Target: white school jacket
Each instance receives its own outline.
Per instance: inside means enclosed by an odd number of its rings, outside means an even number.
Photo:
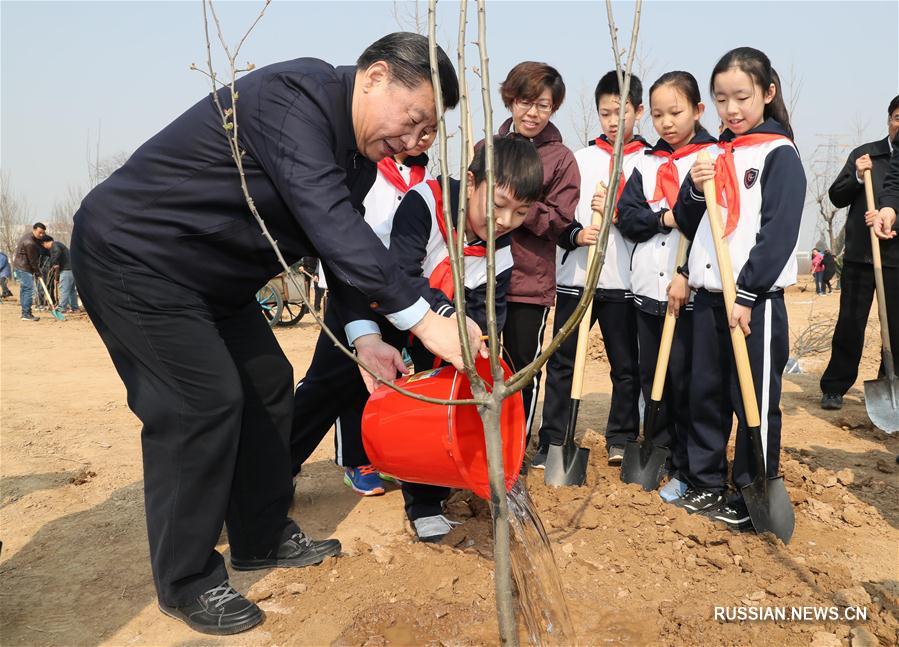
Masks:
[[[575,224],[562,236],[568,236],[570,240],[560,241],[557,248],[556,271],[557,290],[562,293],[578,294],[576,288],[583,288],[586,276],[588,247],[576,247],[574,239],[582,228],[592,223],[591,203],[597,182],[603,181],[609,187],[609,172],[610,154],[592,144],[574,153],[581,175],[580,197],[575,212]],[[612,224],[610,231],[604,264],[597,285],[599,289],[622,290],[631,293],[630,260],[634,245],[622,236],[616,225]],[[622,163],[622,172],[627,180],[643,150],[624,156]]]
[[[625,237],[635,243],[631,264],[631,290],[638,304],[647,298],[661,304],[668,301],[667,291],[676,270],[677,252],[682,234],[676,229],[664,229],[660,226],[653,235],[646,225],[656,225],[660,212],[674,208],[665,197],[654,202],[659,167],[668,162],[667,158],[647,152],[636,161],[626,189],[619,202],[619,229]],[[674,161],[681,184],[685,181],[696,159],[697,153],[692,153]],[[650,209],[655,217],[655,222],[633,222],[631,209],[643,211],[644,220]],[[720,150],[711,144],[704,149],[714,158]]]
[[[374,183],[364,199],[363,204],[365,210],[364,219],[381,241],[384,246],[389,248],[391,231],[395,212],[405,194],[392,185],[379,170]],[[411,176],[411,167],[405,163],[401,164],[397,163],[397,167],[407,185]],[[415,158],[425,166],[424,182],[432,177],[427,170],[427,156],[421,156],[421,160]],[[319,285],[322,289],[328,287],[319,261]]]
[[[788,287],[795,283],[797,274],[796,252],[803,205],[805,200],[806,179],[795,144],[786,137],[760,143],[735,147],[733,155],[740,195],[740,216],[737,226],[727,237],[737,292],[737,303],[752,307],[759,296]],[[689,261],[690,287],[716,292],[722,291],[719,269],[703,195],[698,193],[690,180],[682,186],[674,216],[683,231],[694,236]],[[751,132],[786,134],[779,122],[769,119]],[[722,142],[734,138],[728,130],[721,137]],[[727,219],[727,209],[722,207],[722,229]]]

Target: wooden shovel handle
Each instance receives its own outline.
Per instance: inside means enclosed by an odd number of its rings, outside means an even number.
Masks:
[[[43,277],[39,276],[38,275],[38,279],[43,290],[45,296],[47,300],[49,306],[51,310],[55,309],[55,305],[53,302],[52,298],[45,281],[44,281]]]
[[[580,322],[578,330],[578,337],[571,392],[571,399],[580,400],[582,395],[589,333],[591,326],[593,301],[591,300],[588,304],[583,317]],[[588,246],[586,267],[589,272],[596,251],[596,244]],[[592,214],[591,225],[601,225],[603,216],[600,212],[594,210]],[[602,182],[597,182],[594,194],[606,186]]]
[[[677,319],[670,311],[666,311],[654,375],[651,393],[651,400],[657,402],[661,401],[664,390],[664,386]],[[687,240],[682,234],[678,234],[679,240],[675,266],[672,271],[672,279],[676,276],[677,270],[686,260],[687,246]]]
[[[889,353],[892,354],[888,325],[882,265],[879,240],[875,234],[873,227],[868,227],[870,237],[877,298],[878,310],[883,348]],[[875,200],[870,170],[865,170],[863,175],[868,211],[876,210]]]
[[[720,273],[728,320],[732,316],[736,295],[736,290],[728,244],[724,239],[722,220],[718,205],[714,180],[710,179],[703,183],[703,188],[710,226]],[[730,331],[739,383],[748,427],[760,427],[759,410],[756,397],[745,337],[739,327],[733,327]],[[706,150],[698,152],[697,160],[710,163],[711,159]]]

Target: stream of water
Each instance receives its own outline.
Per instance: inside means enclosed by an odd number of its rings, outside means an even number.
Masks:
[[[539,646],[569,646],[575,644],[576,635],[563,591],[561,580],[545,530],[524,484],[520,478],[508,493],[511,531],[511,555],[513,575],[518,589],[520,606],[526,625],[530,643]]]

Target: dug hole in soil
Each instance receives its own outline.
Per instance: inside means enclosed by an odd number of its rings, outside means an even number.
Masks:
[[[94,329],[83,314],[61,323],[44,316],[37,324],[19,321],[17,305],[6,301],[0,308],[2,451],[0,470],[0,625],[3,645],[464,645],[497,643],[490,519],[486,504],[465,492],[453,495],[448,515],[463,522],[439,545],[413,543],[404,521],[401,493],[392,487],[384,497],[361,499],[343,485],[330,435],[302,471],[292,513],[311,536],[341,538],[345,554],[312,568],[233,574],[232,583],[265,609],[265,623],[249,633],[217,640],[197,634],[157,611],[149,564],[142,495],[139,423],[126,407],[124,389]],[[671,645],[899,645],[899,479],[895,462],[899,440],[874,429],[866,417],[861,381],[875,377],[879,355],[879,331],[873,310],[860,375],[841,411],[821,411],[818,382],[830,350],[800,358],[804,373],[784,376],[782,469],[796,512],[796,530],[790,545],[752,534],[735,534],[664,503],[654,494],[620,482],[617,470],[606,466],[603,433],[611,386],[600,340],[593,339],[580,417],[580,442],[592,450],[586,486],[553,490],[543,485],[540,472],[531,476],[527,485],[549,534],[580,644]],[[723,622],[714,619],[714,607],[797,607],[838,607],[839,620]],[[786,295],[793,337],[814,321],[835,320],[839,293],[822,297],[796,287]],[[299,378],[308,366],[318,332],[306,319],[295,327],[275,331]],[[845,607],[866,608],[867,620],[847,621]],[[228,555],[225,533],[218,548]]]

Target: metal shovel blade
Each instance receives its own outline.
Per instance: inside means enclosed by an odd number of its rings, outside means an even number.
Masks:
[[[748,431],[752,443],[756,472],[755,477],[751,483],[741,488],[741,492],[748,510],[753,527],[757,533],[771,532],[787,545],[794,531],[795,519],[792,503],[786,490],[782,476],[766,478],[766,463],[762,446],[760,427],[750,427]]]
[[[587,468],[590,450],[586,448],[579,447],[573,442],[561,445],[551,444],[548,449],[547,458],[545,466],[544,482],[548,485],[557,486],[582,486],[586,480]]]
[[[751,522],[757,533],[771,532],[786,544],[791,540],[795,525],[795,518],[792,503],[786,490],[783,477],[779,477],[757,479],[741,489],[742,494],[750,515]]]
[[[894,433],[899,431],[899,380],[894,375],[892,379],[888,377],[865,381],[864,386],[865,404],[869,418],[876,427],[888,433]]]
[[[670,454],[667,448],[654,445],[649,441],[645,440],[641,443],[636,441],[627,441],[620,474],[622,482],[629,483],[638,483],[645,491],[653,491],[658,487],[664,475],[666,462]]]
[[[51,308],[50,311],[53,317],[60,321],[65,321],[65,317],[63,313],[61,312],[56,308]]]
[[[661,403],[651,400],[649,405],[644,424],[644,437],[642,442],[628,441],[626,445],[620,473],[621,480],[626,483],[638,483],[645,491],[653,491],[658,487],[664,474],[666,462],[671,452],[667,448],[655,445],[652,438]]]

